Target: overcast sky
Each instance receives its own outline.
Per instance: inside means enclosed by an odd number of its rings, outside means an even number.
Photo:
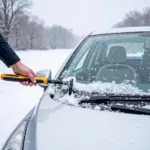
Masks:
[[[72,28],[74,32],[79,33],[81,34],[90,32],[94,30],[98,30],[99,29],[112,27],[112,25],[121,20],[126,13],[131,10],[143,10],[143,8],[149,6],[150,8],[150,0],[33,0],[34,2],[32,9],[33,14],[38,16],[42,19],[44,20],[47,25],[59,24],[68,28]]]

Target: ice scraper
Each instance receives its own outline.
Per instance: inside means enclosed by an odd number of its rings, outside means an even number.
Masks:
[[[69,81],[64,82],[66,81],[54,80],[49,80],[48,78],[44,77],[35,77],[36,82],[39,84],[50,84],[48,83],[59,84],[68,85],[69,89],[69,95],[71,95],[73,86],[73,79]],[[16,82],[21,82],[25,81],[32,82],[29,78],[30,77],[20,75],[8,74],[2,74],[1,76],[1,80]]]

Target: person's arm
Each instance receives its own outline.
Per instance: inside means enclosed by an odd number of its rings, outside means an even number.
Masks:
[[[0,58],[7,67],[10,67],[20,61],[20,59],[18,55],[14,52],[10,46],[6,41],[0,33]]]
[[[36,83],[36,80],[33,78],[36,76],[34,72],[29,68],[22,63],[21,62],[20,58],[19,57],[13,50],[8,43],[0,33],[0,58],[7,67],[12,68],[12,69],[15,74],[19,74],[24,75],[29,77],[34,84]],[[32,85],[30,86],[34,85],[32,83],[24,82],[21,84],[26,85]]]

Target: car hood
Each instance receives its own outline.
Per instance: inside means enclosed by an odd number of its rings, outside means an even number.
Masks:
[[[150,141],[149,143],[150,135],[149,127],[150,125],[150,116],[128,114],[113,112],[108,112],[83,108],[72,106],[67,105],[50,99],[49,95],[45,95],[42,100],[39,106],[37,115],[36,132],[36,144],[37,150],[97,150],[141,150],[150,150]]]

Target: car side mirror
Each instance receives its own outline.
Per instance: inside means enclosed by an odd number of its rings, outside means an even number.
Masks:
[[[52,76],[51,70],[45,69],[46,70],[41,70],[36,73],[37,76],[40,77],[44,77],[49,79],[47,80],[51,80]],[[38,83],[39,86],[45,89],[43,90],[45,91],[48,86],[48,84],[46,84]]]

